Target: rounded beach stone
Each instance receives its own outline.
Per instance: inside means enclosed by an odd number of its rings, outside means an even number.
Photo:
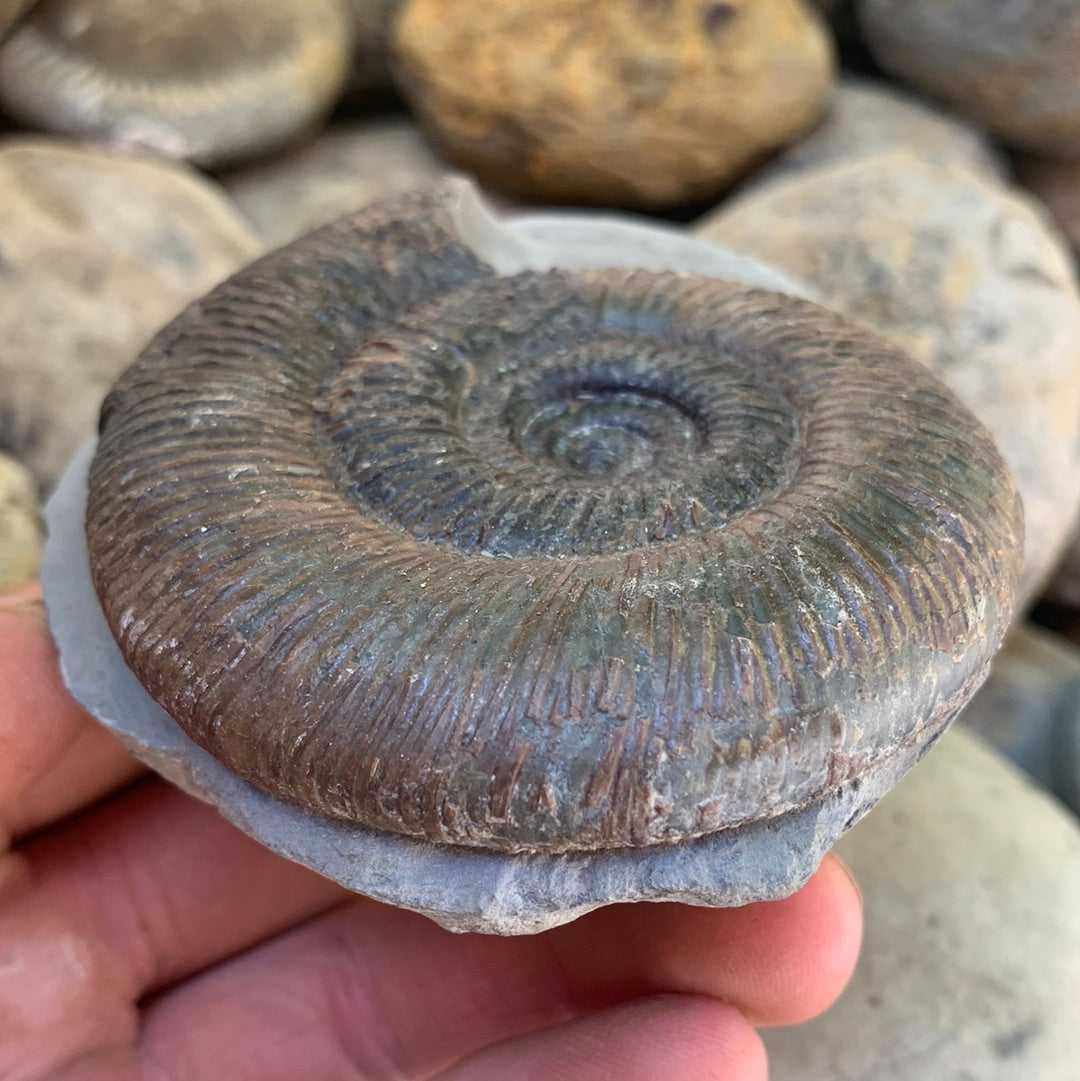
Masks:
[[[1080,158],[1080,6],[1072,0],[1021,0],[1017,4],[996,0],[861,0],[860,19],[868,43],[881,66],[927,95],[954,108],[1016,148],[1055,157]]]
[[[16,461],[4,454],[0,454],[0,595],[32,580],[36,577],[44,541],[44,531],[33,480],[29,472]]]
[[[797,0],[732,0],[726,3],[678,0],[661,3],[548,0],[509,4],[496,0],[410,0],[395,25],[401,89],[450,156],[487,184],[537,199],[657,208],[704,199],[731,183],[761,157],[806,131],[820,117],[832,75],[831,47],[819,17]]]
[[[23,137],[0,140],[0,248],[4,270],[4,288],[0,292],[0,383],[2,398],[0,447],[25,462],[44,491],[50,487],[74,448],[95,428],[98,409],[106,390],[156,330],[187,303],[259,253],[262,246],[241,217],[215,186],[186,168],[115,155],[43,138]]]
[[[305,146],[290,153],[220,177],[222,184],[268,246],[276,247],[334,219],[384,197],[421,187],[447,176],[453,169],[434,151],[410,119],[391,117],[363,123],[333,125]]]
[[[340,0],[192,0],[164,5],[157,0],[43,0],[0,48],[0,102],[7,113],[25,124],[131,149],[138,148],[208,166],[259,155],[293,138],[327,113],[341,92],[349,63],[349,20]]]
[[[808,135],[785,148],[766,169],[755,173],[748,183],[755,186],[768,180],[895,150],[907,150],[931,164],[947,166],[956,162],[998,178],[1005,175],[1004,162],[980,132],[963,121],[882,81],[842,75],[832,91],[827,110],[820,124]]]
[[[773,1081],[967,1081],[1074,1081],[1080,1048],[1076,1006],[1080,999],[1080,831],[1076,818],[968,732],[954,728],[935,751],[838,845],[837,851],[852,868],[864,893],[866,928],[861,957],[854,978],[839,1002],[820,1018],[800,1026],[764,1031]]]
[[[899,150],[808,172],[747,190],[698,223],[697,235],[761,260],[812,286],[823,303],[874,329],[936,372],[990,428],[1021,490],[1026,514],[1023,599],[1032,599],[1064,549],[1080,506],[1080,304],[1071,256],[1031,200],[961,166],[939,168]]]

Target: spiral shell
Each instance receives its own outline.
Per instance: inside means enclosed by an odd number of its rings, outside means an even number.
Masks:
[[[268,256],[210,294],[162,332],[107,398],[90,483],[87,529],[93,578],[112,630],[138,679],[192,737],[240,777],[322,814],[414,838],[522,852],[588,851],[686,840],[818,803],[871,769],[907,769],[975,689],[1009,619],[1018,570],[1019,502],[1002,462],[980,426],[930,374],[877,339],[808,302],[693,275],[619,270],[499,274],[464,244],[453,223],[459,188],[453,184],[367,209]]]
[[[182,4],[163,4],[152,0],[41,0],[0,49],[0,101],[9,115],[31,126],[107,142],[116,146],[142,149],[207,166],[259,155],[297,135],[329,111],[343,87],[349,65],[349,21],[338,0],[309,0],[295,5],[276,0],[190,0]]]

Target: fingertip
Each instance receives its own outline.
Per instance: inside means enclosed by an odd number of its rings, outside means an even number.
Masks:
[[[768,1002],[762,1002],[751,1020],[760,1025],[785,1025],[805,1022],[822,1013],[836,1001],[851,978],[858,960],[863,928],[861,891],[851,870],[835,855],[829,854],[805,886],[789,899],[766,903],[777,906],[777,912],[797,937],[787,948],[783,965],[776,970],[777,981]]]
[[[656,995],[627,1002],[483,1048],[437,1076],[439,1081],[497,1081],[511,1076],[521,1081],[538,1081],[552,1077],[573,1078],[577,1081],[605,1081],[611,1077],[626,1081],[767,1081],[767,1058],[761,1038],[735,1009],[715,1000],[689,995]]]

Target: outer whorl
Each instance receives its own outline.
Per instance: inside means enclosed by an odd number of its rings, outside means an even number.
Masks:
[[[196,304],[160,334],[108,397],[91,478],[87,528],[94,582],[122,652],[144,685],[188,733],[230,769],[275,794],[334,817],[430,841],[553,853],[679,841],[808,806],[872,771],[905,772],[980,683],[1010,615],[1018,570],[1019,503],[1005,467],[979,423],[927,371],[873,336],[805,301],[691,275],[624,270],[499,274],[464,245],[452,222],[456,188],[445,187],[370,208],[267,256]]]

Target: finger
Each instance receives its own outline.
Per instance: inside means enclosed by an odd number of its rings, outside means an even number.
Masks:
[[[796,1024],[819,1014],[837,998],[853,972],[862,935],[862,900],[850,872],[831,854],[802,890],[784,900],[760,903],[725,911],[722,919],[708,909],[671,905],[628,905],[595,912],[553,933],[554,944],[570,981],[590,988],[601,1001],[616,1001],[630,996],[671,991],[712,996],[735,1005],[756,1025]]]
[[[46,628],[44,609],[35,590],[0,599],[0,833],[23,832],[46,825],[80,806],[76,800],[90,802],[111,791],[131,777],[133,766],[117,743],[68,697],[59,674],[55,650]],[[46,789],[40,795],[34,790],[48,778]]]
[[[767,1067],[764,1048],[755,1031],[735,1009],[710,999],[671,995],[641,999],[486,1048],[438,1075],[437,1081],[548,1081],[551,1077],[579,1081],[709,1081],[766,1081]]]
[[[569,1081],[718,1081],[766,1081],[767,1067],[763,1044],[751,1026],[734,1009],[712,1000],[683,996],[668,996],[640,1000],[487,1047],[438,1075],[431,1081],[547,1081],[554,1077]],[[360,1073],[341,1056],[341,1048],[330,1044],[316,1062],[306,1061],[300,1073],[249,1073],[250,1063],[215,1062],[193,1068],[182,1066],[145,1046],[141,1054],[130,1048],[108,1048],[78,1057],[48,1075],[48,1081],[134,1081],[141,1076],[168,1076],[171,1081],[202,1081],[227,1075],[233,1081],[256,1076],[268,1081],[274,1078],[362,1076],[368,1081],[387,1075]],[[403,1081],[407,1075],[393,1074],[395,1081]],[[202,1041],[189,1036],[188,1045]]]
[[[0,898],[0,1077],[39,1078],[67,1063],[91,1061],[118,1048],[134,1048],[138,1026],[136,1002],[142,992],[243,949],[340,899],[342,890],[321,877],[281,860],[224,823],[211,809],[155,779],[112,800],[72,823],[40,836],[3,859],[8,879]]]
[[[152,779],[60,829],[33,840],[22,849],[36,884],[28,904],[62,917],[70,934],[106,947],[126,996],[132,1000],[218,961],[348,896],[345,891],[321,876],[277,856],[227,824],[214,809],[157,780]]]
[[[146,767],[132,757],[118,740],[97,723],[82,729],[63,754],[16,802],[7,812],[6,825],[13,842],[45,827],[49,826],[119,790],[147,772]]]
[[[144,1012],[140,1062],[151,1074],[155,1064],[168,1063],[170,1081],[198,1081],[210,1077],[228,1077],[232,1081],[294,1081],[299,1077],[427,1078],[489,1043],[573,1018],[578,1010],[564,995],[560,975],[541,939],[452,934],[413,913],[357,898],[258,948],[161,995]]]
[[[779,1023],[814,1013],[839,992],[858,950],[859,897],[846,873],[830,859],[797,897],[738,910],[704,910],[675,904],[612,907],[546,934],[513,939],[451,935],[421,917],[361,900],[319,918],[166,994],[146,1016],[147,1052],[173,1064],[176,1080],[201,1078],[219,1060],[227,1063],[222,1076],[284,1081],[314,1062],[331,1077],[350,1068],[365,1077],[428,1076],[487,1046],[636,998],[676,991],[717,999],[766,1022]],[[198,1047],[186,1040],[192,1030],[202,1034]]]

